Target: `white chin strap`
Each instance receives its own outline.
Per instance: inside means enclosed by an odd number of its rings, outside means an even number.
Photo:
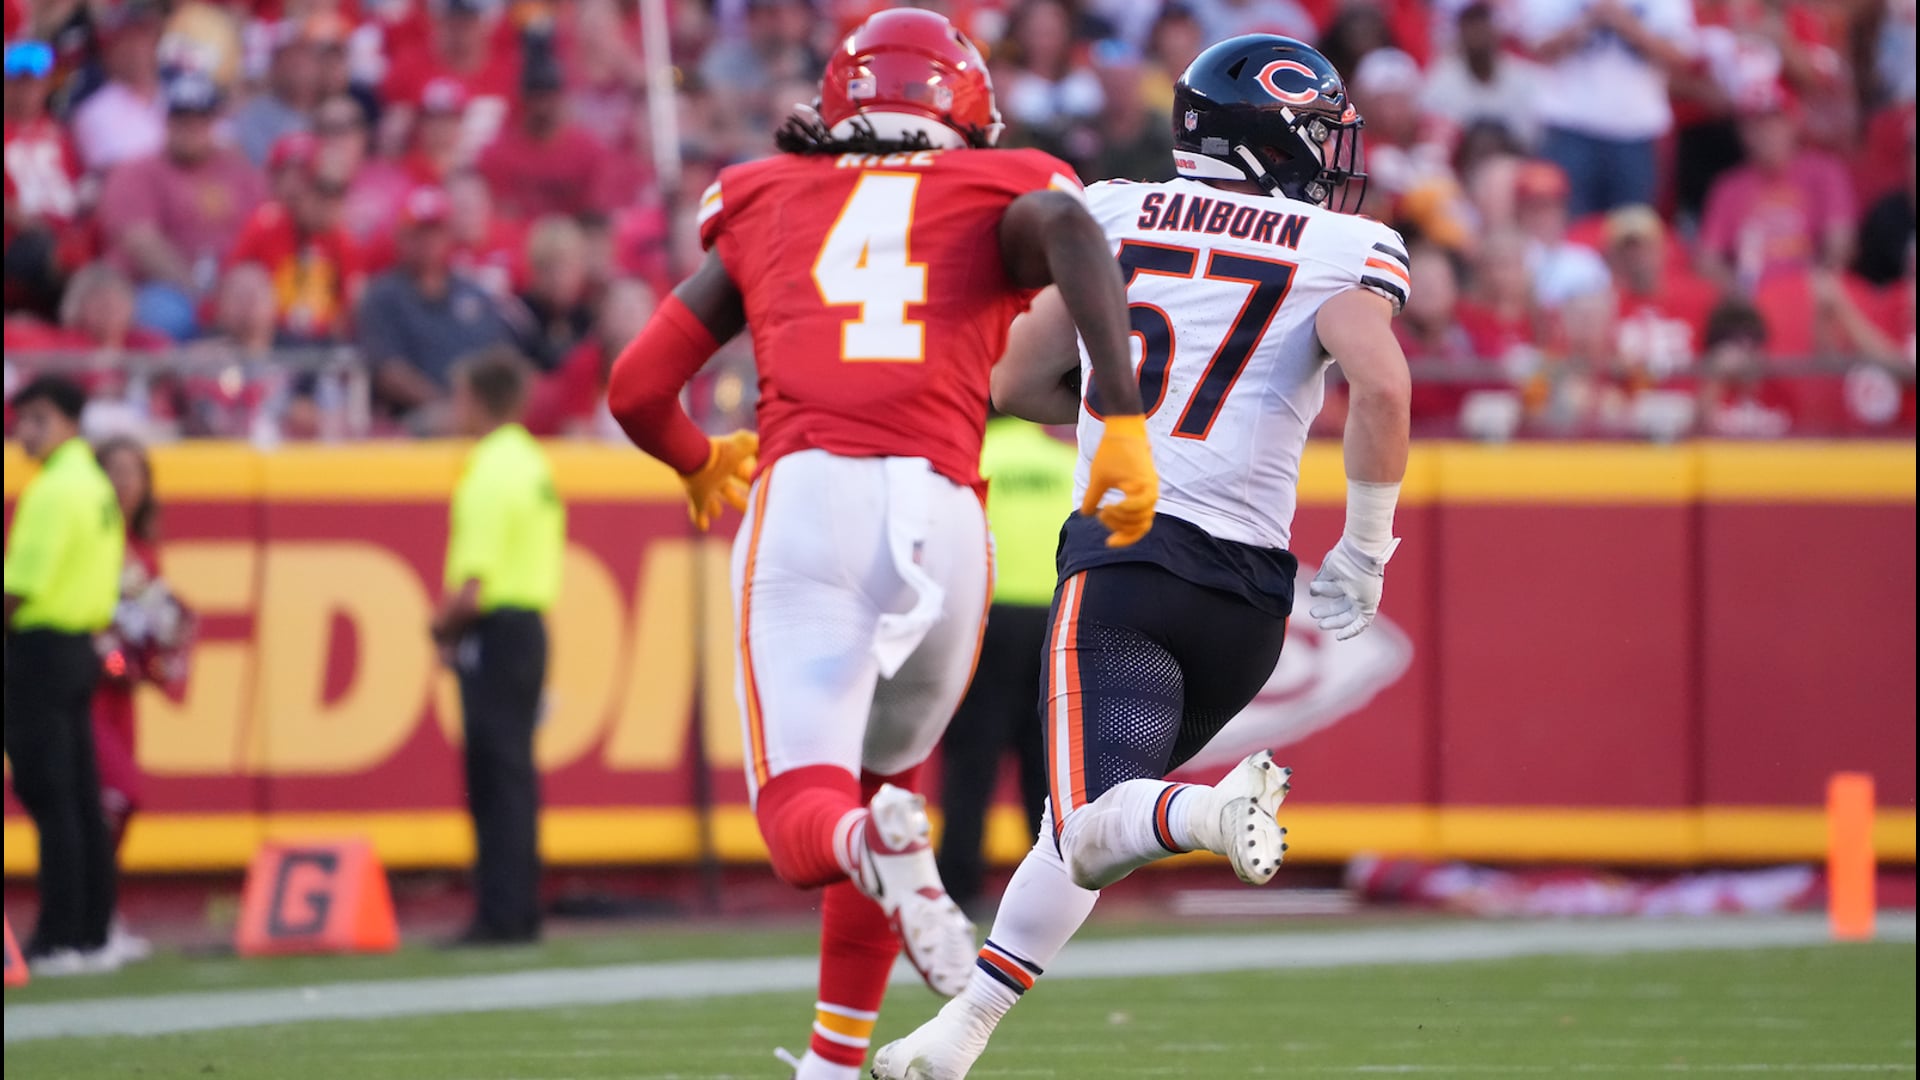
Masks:
[[[968,146],[965,137],[956,130],[928,117],[916,114],[876,111],[863,111],[833,126],[828,134],[836,140],[852,139],[863,133],[858,129],[862,122],[871,128],[873,137],[883,142],[902,141],[918,136],[925,138],[931,147],[938,149],[959,149]]]

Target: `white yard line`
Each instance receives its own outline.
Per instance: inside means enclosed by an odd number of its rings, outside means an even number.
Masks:
[[[811,958],[783,957],[532,970],[512,973],[338,983],[306,987],[188,993],[7,1006],[4,1011],[4,1042],[80,1036],[165,1034],[293,1022],[363,1019],[716,997],[813,989],[816,965]],[[1553,955],[1590,955],[1819,945],[1829,940],[1823,919],[1811,916],[1614,921],[1596,920],[1448,923],[1416,927],[1281,934],[1228,934],[1091,941],[1069,947],[1046,978],[1116,978],[1262,970],[1467,961]],[[1914,942],[1915,916],[1910,912],[1881,918],[1879,941]],[[917,980],[904,964],[894,974],[895,983]]]

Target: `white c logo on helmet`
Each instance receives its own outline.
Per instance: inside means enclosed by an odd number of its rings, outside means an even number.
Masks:
[[[1267,91],[1284,104],[1293,105],[1306,105],[1316,100],[1321,95],[1317,85],[1319,77],[1309,66],[1294,60],[1284,59],[1270,62],[1256,75],[1256,79]],[[1276,73],[1283,71],[1294,72],[1309,79],[1309,87],[1303,91],[1289,91],[1282,88],[1275,80]]]

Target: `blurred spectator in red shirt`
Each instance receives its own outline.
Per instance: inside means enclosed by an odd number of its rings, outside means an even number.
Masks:
[[[1482,356],[1459,318],[1460,274],[1454,256],[1436,244],[1415,243],[1409,251],[1413,271],[1421,284],[1393,326],[1414,374],[1411,416],[1414,431],[1424,435],[1454,435],[1464,397],[1474,390],[1506,386],[1495,357]]]
[[[1531,150],[1539,137],[1539,124],[1534,109],[1539,77],[1538,65],[1505,50],[1493,0],[1474,0],[1458,12],[1454,48],[1433,63],[1419,101],[1424,109],[1446,119],[1454,128],[1464,131],[1479,123],[1495,124],[1506,130],[1518,146]]]
[[[119,164],[158,153],[165,141],[167,109],[158,50],[165,16],[161,6],[153,0],[127,0],[108,14],[101,28],[107,82],[84,99],[71,115],[73,134],[83,162],[90,171],[103,172]]]
[[[1744,159],[1737,121],[1740,110],[1772,93],[1780,83],[1805,96],[1832,90],[1825,100],[1835,103],[1846,94],[1837,81],[1842,73],[1838,54],[1828,45],[1824,20],[1806,4],[1793,0],[1696,0],[1697,53],[1692,64],[1674,73],[1673,90],[1677,128],[1674,169],[1675,192],[1681,213],[1697,217],[1716,177]]]
[[[255,263],[267,270],[273,282],[279,328],[284,339],[297,342],[330,341],[346,337],[348,319],[364,280],[356,243],[341,225],[340,215],[346,184],[322,171],[309,141],[304,158],[286,163],[287,186],[284,201],[268,202],[257,209],[247,221],[229,258],[229,264]]]
[[[1605,261],[1592,249],[1568,239],[1570,184],[1564,170],[1548,161],[1530,161],[1521,166],[1515,178],[1515,205],[1518,224],[1528,237],[1527,266],[1532,275],[1534,295],[1541,307],[1550,311],[1580,297],[1607,290],[1611,279]]]
[[[1706,330],[1699,394],[1700,428],[1707,435],[1732,438],[1777,438],[1788,434],[1794,423],[1786,398],[1767,378],[1766,353],[1768,322],[1748,301],[1735,298],[1720,304],[1710,316]]]
[[[404,166],[415,184],[440,184],[456,170],[472,161],[465,135],[474,103],[466,86],[456,79],[442,77],[433,79],[424,84],[415,102],[417,113],[411,146],[404,158]]]
[[[495,194],[499,211],[527,222],[551,214],[577,214],[607,211],[614,201],[611,189],[613,162],[605,145],[582,127],[565,120],[566,99],[557,58],[545,47],[531,49],[522,70],[519,113],[480,158],[478,169]]]
[[[467,91],[458,81],[438,78],[426,83],[414,113],[410,148],[401,158],[371,157],[353,176],[347,198],[346,221],[350,232],[369,244],[384,236],[391,243],[391,232],[403,203],[418,186],[440,186],[467,161],[463,142],[464,119],[468,106]]]
[[[87,200],[79,158],[63,127],[45,111],[54,59],[52,48],[41,41],[12,42],[5,46],[4,127],[4,191],[5,301],[7,308],[27,307],[49,315],[57,305],[61,280],[89,256],[90,232],[82,218]]]
[[[570,216],[553,215],[536,220],[528,234],[526,247],[527,285],[519,294],[523,318],[516,328],[517,346],[542,372],[554,372],[590,331],[596,318],[588,296],[589,270],[586,234]]]
[[[1473,264],[1470,294],[1459,304],[1459,321],[1470,337],[1477,355],[1498,364],[1511,376],[1531,368],[1539,339],[1539,312],[1533,293],[1533,278],[1527,267],[1528,240],[1517,229],[1497,230],[1482,239]]]
[[[214,131],[221,100],[218,88],[204,76],[185,72],[169,82],[166,144],[162,152],[115,169],[100,196],[99,219],[112,259],[131,274],[139,289],[140,322],[178,340],[192,336],[196,300],[209,290],[246,217],[267,197],[264,178],[240,153],[216,143]]]
[[[1631,385],[1638,387],[1657,385],[1694,371],[1709,314],[1719,301],[1718,289],[1670,258],[1665,227],[1655,210],[1644,206],[1628,206],[1611,211],[1605,221],[1606,256],[1620,300],[1618,351]]]
[[[308,27],[322,28],[322,22],[289,19],[276,24],[271,32],[274,42],[264,87],[233,110],[230,125],[234,143],[257,165],[264,165],[274,145],[286,135],[308,130],[308,116],[320,99],[320,42],[308,33]]]
[[[590,335],[573,349],[558,369],[537,381],[531,390],[524,422],[532,434],[543,436],[593,434],[603,410],[607,375],[615,358],[640,332],[658,304],[654,292],[642,283],[628,279],[610,284]]]
[[[618,147],[629,141],[645,80],[644,62],[616,0],[580,0],[571,7],[572,22],[562,48],[567,79],[567,115],[607,146]]]
[[[519,52],[511,33],[497,33],[503,17],[504,0],[421,0],[434,6],[431,48],[397,50],[389,55],[389,68],[380,96],[389,108],[382,122],[382,142],[389,147],[403,146],[418,114],[442,108],[428,99],[432,86],[441,82],[452,82],[460,91],[464,129],[457,143],[467,161],[493,140],[511,111],[519,65]]]
[[[1750,293],[1769,277],[1800,272],[1818,266],[1843,267],[1849,258],[1857,216],[1852,187],[1843,167],[1828,155],[1801,147],[1799,111],[1781,90],[1750,106],[1744,113],[1741,131],[1748,163],[1722,174],[1710,190],[1700,240],[1704,269]]]
[[[1858,239],[1855,272],[1872,284],[1885,286],[1904,279],[1912,280],[1916,237],[1915,157],[1914,124],[1910,113],[1907,124],[1904,183],[1897,190],[1890,191],[1873,204],[1862,219]]]
[[[466,170],[451,178],[446,188],[450,210],[450,221],[454,246],[452,257],[454,268],[497,299],[507,299],[516,291],[524,275],[523,254],[526,246],[527,226],[495,213],[490,187],[478,174]]]
[[[1823,272],[1814,273],[1811,284],[1816,314],[1816,334],[1823,352],[1852,360],[1841,388],[1846,419],[1852,429],[1881,432],[1899,423],[1910,431],[1914,425],[1916,368],[1914,271],[1910,262],[1902,280],[1885,288]]]
[[[1864,203],[1872,204],[1884,195],[1901,189],[1914,157],[1915,104],[1911,99],[1879,110],[1868,120],[1860,151],[1852,162],[1856,189]]]

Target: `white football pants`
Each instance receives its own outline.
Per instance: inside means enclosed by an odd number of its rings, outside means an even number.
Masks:
[[[982,505],[974,491],[938,475],[920,458],[851,458],[811,449],[783,457],[763,472],[752,488],[746,519],[733,544],[731,577],[736,631],[736,692],[743,718],[749,787],[754,798],[771,777],[794,768],[822,764],[885,775],[900,773],[927,759],[963,697],[974,666],[991,591],[992,553]]]

